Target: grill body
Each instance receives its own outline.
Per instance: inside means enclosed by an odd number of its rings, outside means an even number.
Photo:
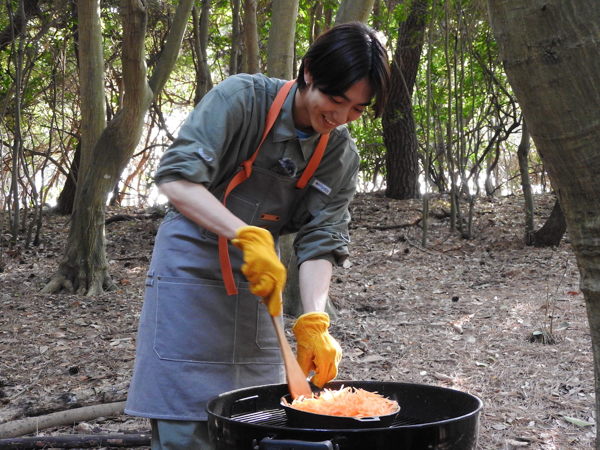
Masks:
[[[413,450],[476,450],[482,401],[470,394],[456,390],[426,385],[404,383],[380,382],[337,381],[324,386],[331,389],[338,389],[343,386],[352,386],[375,392],[397,401],[402,409],[390,427],[381,428],[350,428],[346,429],[300,428],[291,426],[280,403],[281,397],[290,392],[286,384],[268,385],[237,390],[222,394],[210,400],[207,405],[210,438],[213,450],[252,450],[321,449],[348,450],[368,449]]]

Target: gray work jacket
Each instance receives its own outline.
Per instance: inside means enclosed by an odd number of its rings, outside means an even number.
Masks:
[[[261,74],[253,75],[240,74],[226,79],[211,90],[192,112],[182,126],[177,138],[163,156],[155,177],[157,184],[183,179],[203,184],[212,191],[227,181],[235,172],[241,163],[251,157],[260,142],[268,110],[278,91],[286,81],[268,78]],[[360,159],[355,144],[344,126],[340,126],[331,132],[325,154],[295,213],[281,231],[282,234],[298,232],[294,245],[298,258],[298,264],[310,259],[326,259],[338,266],[348,257],[348,205],[355,193]],[[281,166],[280,160],[292,160],[297,168],[295,178],[300,177],[316,146],[320,136],[316,134],[306,138],[299,138],[293,122],[292,107],[297,86],[294,85],[271,132],[272,140],[267,138],[255,162],[255,166],[276,172]]]

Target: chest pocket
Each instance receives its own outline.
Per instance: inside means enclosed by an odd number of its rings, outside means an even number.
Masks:
[[[304,191],[295,187],[297,180],[288,176],[277,174],[258,167],[254,167],[250,176],[242,185],[244,189],[235,189],[228,194],[226,204],[227,209],[247,224],[265,228],[277,236],[279,232],[289,221]],[[217,235],[206,230],[206,235],[217,240]],[[223,192],[217,197],[223,201]]]

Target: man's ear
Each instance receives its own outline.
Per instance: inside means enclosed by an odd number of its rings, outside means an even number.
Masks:
[[[307,65],[305,65],[304,70],[304,80],[307,87],[311,87],[312,81],[313,81],[312,76],[309,71]]]

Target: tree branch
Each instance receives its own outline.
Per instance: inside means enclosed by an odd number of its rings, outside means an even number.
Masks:
[[[194,0],[180,0],[172,23],[172,27],[169,34],[160,58],[150,79],[149,84],[155,98],[159,95],[168,79],[177,60],[183,36],[187,26]]]

